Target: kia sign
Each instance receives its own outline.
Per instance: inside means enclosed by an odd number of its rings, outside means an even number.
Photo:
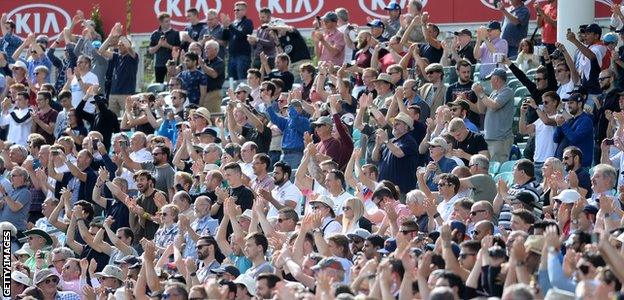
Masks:
[[[307,20],[311,21],[321,10],[325,0],[256,0],[256,8],[259,12],[261,8],[266,7],[271,11],[273,17],[281,19],[285,22],[289,23],[306,21]]]
[[[156,17],[153,18],[156,19],[159,14],[164,12],[171,16],[171,25],[185,26],[189,23],[186,18],[186,12],[188,9],[195,8],[199,11],[200,20],[205,18],[206,14],[209,9],[215,9],[220,12],[221,8],[221,0],[156,0],[154,3],[154,10]]]
[[[44,34],[50,37],[50,39],[56,39],[60,34],[64,27],[71,23],[71,16],[63,9],[54,5],[46,4],[28,4],[13,9],[7,14],[7,18],[14,20],[16,27],[16,34],[22,37],[26,37],[29,33]]]
[[[501,0],[481,0],[481,3],[487,7],[491,9],[495,10],[499,9],[495,6],[495,3],[500,2],[504,4],[504,3],[506,3]],[[525,5],[527,5],[533,0],[525,0]]]

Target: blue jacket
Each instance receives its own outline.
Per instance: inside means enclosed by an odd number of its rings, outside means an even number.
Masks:
[[[0,51],[6,52],[7,56],[7,60],[10,64],[15,62],[12,57],[12,56],[17,49],[22,43],[21,39],[15,35],[11,33],[8,33],[0,38]]]
[[[558,144],[555,154],[557,158],[562,159],[564,149],[569,146],[576,146],[583,152],[582,167],[591,167],[593,160],[593,147],[594,143],[593,132],[593,121],[591,116],[584,112],[577,117],[571,119],[556,128],[553,138],[553,141]]]
[[[307,118],[300,114],[291,106],[288,111],[289,115],[288,119],[277,114],[275,110],[275,106],[272,105],[268,107],[267,111],[271,120],[283,133],[282,146],[282,150],[304,151],[304,145],[303,136],[305,132],[310,130],[310,122]]]

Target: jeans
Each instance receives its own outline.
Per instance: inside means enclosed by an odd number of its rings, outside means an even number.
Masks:
[[[542,166],[543,168],[544,162],[534,162],[534,177],[536,181],[536,182],[541,183],[543,179]]]
[[[235,80],[245,80],[247,75],[247,71],[250,67],[251,61],[251,57],[244,55],[237,55],[235,56],[230,56],[228,64],[228,72],[229,76]]]
[[[301,161],[303,156],[303,152],[292,151],[284,150],[281,157],[281,160],[287,163],[293,170],[299,167]]]

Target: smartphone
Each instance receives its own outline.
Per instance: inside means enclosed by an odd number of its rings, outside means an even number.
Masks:
[[[93,139],[92,140],[93,148],[96,149],[98,148],[99,139],[95,138]]]
[[[610,145],[608,146],[614,145],[614,140],[612,139],[605,139],[604,141],[606,145]]]
[[[168,107],[164,109],[164,116],[166,117],[171,113],[173,112],[172,108]]]

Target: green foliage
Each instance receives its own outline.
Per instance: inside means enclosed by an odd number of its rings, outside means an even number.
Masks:
[[[103,40],[105,39],[105,32],[103,28],[102,18],[101,17],[99,5],[94,5],[91,11],[91,15],[90,19],[95,23],[95,31],[99,34],[100,34]]]

